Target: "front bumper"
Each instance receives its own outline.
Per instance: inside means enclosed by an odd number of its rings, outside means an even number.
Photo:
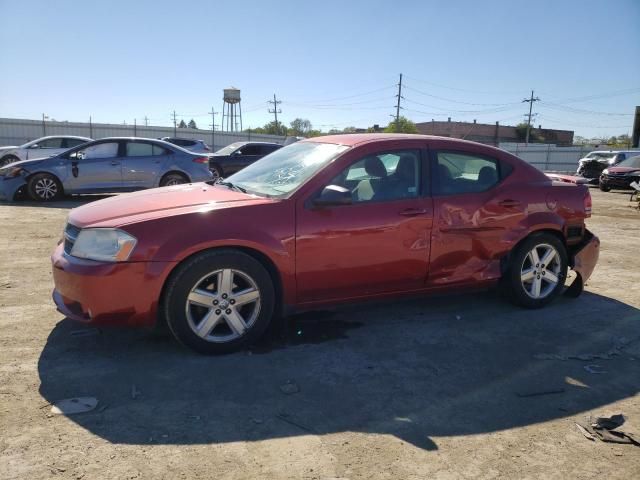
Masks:
[[[600,184],[610,188],[617,189],[633,189],[630,185],[632,182],[636,181],[636,182],[640,181],[640,175],[623,175],[617,176],[605,174],[601,174],[599,181]]]
[[[59,244],[51,257],[55,288],[52,296],[59,312],[73,320],[96,325],[139,326],[152,326],[156,323],[159,300],[164,282],[176,262],[138,262],[106,263],[76,258],[66,255],[63,250],[63,244]]]
[[[17,192],[22,188],[26,186],[26,179],[21,175],[13,178],[0,177],[0,200],[13,201],[15,197]]]

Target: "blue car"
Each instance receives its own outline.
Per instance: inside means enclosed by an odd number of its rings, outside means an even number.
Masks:
[[[190,152],[178,146],[163,141],[139,138],[104,138],[99,140],[88,142],[59,154],[44,158],[20,161],[8,165],[0,169],[0,198],[11,201],[19,191],[25,191],[33,199],[39,201],[50,201],[58,199],[64,194],[100,193],[131,191],[156,187],[211,180],[212,175],[209,169],[209,160],[207,156]]]

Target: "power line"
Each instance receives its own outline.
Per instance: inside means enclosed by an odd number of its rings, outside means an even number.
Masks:
[[[524,99],[523,98],[522,103],[529,103],[529,110],[527,124],[526,136],[525,143],[528,144],[529,142],[531,124],[532,112],[533,103],[541,100],[537,97],[534,98],[534,92],[532,89],[531,93],[531,97],[528,99]]]
[[[487,91],[467,89],[448,86],[408,76],[404,76],[410,80],[411,80],[445,89],[464,92],[481,94],[496,95],[513,94],[514,96],[518,92],[492,91]]]
[[[355,98],[368,95],[393,88],[395,88],[398,84],[393,84],[373,90],[365,92],[352,95],[334,98],[328,99],[308,101],[309,102],[299,101],[297,102],[303,104],[305,103],[314,104],[320,102],[331,102]],[[290,101],[287,103],[291,103]]]
[[[273,101],[268,101],[268,103],[273,105],[273,109],[269,109],[268,111],[269,113],[273,113],[275,117],[275,122],[276,132],[278,132],[279,131],[278,126],[278,120],[277,115],[278,113],[282,113],[282,110],[278,108],[278,105],[282,103],[281,99],[280,101],[276,99],[276,94],[274,93],[273,97]]]
[[[582,109],[577,108],[549,102],[542,102],[542,105],[552,109],[566,112],[570,113],[583,114],[595,115],[614,116],[632,116],[635,114],[631,113],[605,112]]]
[[[516,105],[521,102],[494,103],[477,103],[461,101],[447,98],[430,94],[414,88],[407,85],[404,85],[406,89],[410,90],[422,95],[453,103],[469,105],[476,106],[501,106]]]

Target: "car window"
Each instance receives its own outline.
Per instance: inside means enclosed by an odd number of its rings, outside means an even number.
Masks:
[[[453,152],[438,152],[435,168],[436,181],[434,191],[435,195],[450,195],[481,192],[488,190],[499,182],[498,162],[494,159],[476,155]]]
[[[264,155],[271,153],[280,148],[280,146],[272,145],[266,145],[264,146],[263,147],[263,154],[266,154]]]
[[[84,160],[95,159],[101,159],[114,158],[118,156],[118,149],[119,145],[118,142],[104,142],[106,143],[101,143],[90,146],[78,152],[78,157]]]
[[[165,149],[157,145],[149,143],[143,142],[127,142],[126,147],[126,157],[136,157],[149,156],[162,155],[166,153]]]
[[[38,142],[38,147],[41,148],[53,148],[51,149],[63,148],[62,145],[63,139],[61,138],[51,138],[49,139],[43,140]]]
[[[329,184],[350,189],[353,203],[373,201],[389,201],[417,197],[419,193],[420,173],[420,156],[418,150],[401,150],[367,156],[353,163],[333,179]]]
[[[253,145],[249,144],[244,146],[239,149],[238,153],[242,155],[260,155],[261,153],[260,145]]]
[[[80,145],[87,142],[87,141],[88,140],[67,138],[68,139],[64,139],[63,146],[64,144],[63,148],[72,148]]]
[[[627,159],[620,163],[618,166],[623,167],[640,168],[640,156],[635,156]]]

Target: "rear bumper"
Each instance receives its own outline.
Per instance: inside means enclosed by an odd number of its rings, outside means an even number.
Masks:
[[[585,237],[582,242],[571,249],[572,257],[572,268],[580,277],[583,284],[589,279],[593,272],[599,258],[600,244],[600,239],[588,230],[585,230]]]
[[[85,323],[98,325],[131,326],[152,326],[156,323],[158,304],[164,282],[175,263],[171,262],[105,263],[76,258],[64,254],[61,243],[52,254],[53,273],[55,288],[52,296],[59,312],[71,319]]]

